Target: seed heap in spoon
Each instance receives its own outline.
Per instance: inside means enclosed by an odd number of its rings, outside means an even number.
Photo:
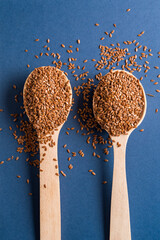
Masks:
[[[124,71],[119,70],[110,72],[104,76],[98,85],[94,93],[93,103],[94,107],[94,115],[97,121],[101,126],[104,129],[112,136],[118,136],[122,134],[127,134],[128,131],[133,128],[136,128],[143,114],[145,101],[144,100],[144,93],[141,85],[138,79],[131,74]]]
[[[33,125],[36,130],[39,139],[43,139],[49,134],[53,134],[54,130],[65,122],[68,116],[71,106],[71,97],[72,93],[70,83],[68,79],[62,71],[54,67],[48,66],[40,67],[33,70],[27,79],[24,88],[24,105],[25,109],[30,121]]]

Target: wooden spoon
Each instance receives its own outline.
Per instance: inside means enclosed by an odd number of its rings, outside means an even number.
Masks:
[[[114,156],[114,167],[113,172],[112,189],[111,204],[110,225],[110,240],[131,240],[130,216],[129,210],[128,191],[127,187],[126,170],[126,162],[125,158],[127,142],[130,135],[134,129],[133,127],[126,135],[114,136],[110,136],[113,142]],[[147,103],[146,99],[145,92],[141,83],[139,82],[144,94],[144,108],[141,119],[140,120],[138,124],[139,125],[140,125],[144,118],[146,113]],[[93,113],[94,111],[94,97],[93,99]],[[122,145],[119,147],[117,146],[117,142]],[[134,76],[130,73],[125,71],[126,73],[131,75]],[[120,70],[114,70],[117,71],[122,71]]]
[[[60,198],[60,186],[59,182],[58,163],[58,156],[57,152],[58,146],[58,139],[60,131],[64,123],[56,128],[53,135],[53,132],[45,137],[49,137],[51,139],[55,146],[49,147],[47,142],[43,141],[43,144],[41,141],[39,142],[40,154],[40,240],[61,240],[61,221]],[[28,77],[25,83],[23,93],[24,101],[26,94],[26,89],[28,86],[29,79],[32,73]],[[72,100],[72,91],[70,85],[70,105]],[[26,107],[25,109],[29,119],[31,118]],[[66,81],[68,81],[67,77],[65,76]],[[67,118],[70,110],[69,108]],[[61,71],[58,68],[57,71]]]

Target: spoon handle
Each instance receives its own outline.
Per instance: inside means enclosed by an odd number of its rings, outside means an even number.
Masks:
[[[110,227],[110,240],[131,240],[130,218],[129,208],[128,193],[126,176],[126,172],[125,155],[126,151],[127,137],[122,137],[121,145],[119,148],[116,143],[112,144],[114,145],[114,165],[113,174],[112,189],[111,206]]]
[[[40,158],[41,162],[40,165],[40,196],[40,240],[61,240],[61,222],[60,199],[60,193],[59,176],[56,175],[58,172],[57,166],[58,168],[57,149],[59,131],[56,131],[52,137],[53,141],[54,143],[55,141],[55,146],[51,148],[48,144],[49,142],[45,144],[40,143]],[[56,159],[56,161],[54,160],[52,159]]]

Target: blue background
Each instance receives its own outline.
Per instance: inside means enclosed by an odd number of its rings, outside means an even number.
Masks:
[[[129,193],[132,236],[132,240],[160,240],[160,112],[155,115],[155,110],[160,104],[160,95],[154,91],[160,87],[150,83],[150,79],[155,79],[159,72],[152,67],[158,65],[160,60],[157,56],[157,52],[160,51],[160,0],[137,1],[125,0],[76,0],[47,0],[43,1],[5,0],[0,0],[0,29],[1,33],[0,42],[0,108],[4,108],[4,112],[0,113],[0,126],[3,130],[0,134],[0,161],[4,161],[4,165],[0,165],[0,240],[39,240],[39,186],[36,169],[27,165],[25,160],[29,155],[24,153],[20,154],[16,153],[17,144],[8,128],[10,124],[16,130],[15,124],[9,114],[19,112],[19,108],[14,101],[14,95],[22,90],[26,77],[35,67],[51,64],[51,58],[44,56],[39,60],[33,56],[41,52],[47,38],[51,38],[50,46],[53,51],[61,54],[64,61],[69,57],[65,49],[60,47],[60,43],[77,47],[76,40],[81,39],[80,52],[72,56],[78,58],[78,63],[82,66],[83,59],[99,59],[99,44],[107,44],[137,39],[137,34],[145,29],[145,34],[137,40],[142,44],[152,48],[153,57],[149,59],[151,69],[147,77],[142,80],[146,93],[155,94],[155,98],[147,97],[148,107],[146,116],[140,127],[134,131],[129,140],[127,148],[127,174]],[[62,240],[109,240],[109,225],[110,203],[113,163],[112,149],[108,157],[109,162],[105,164],[102,144],[97,146],[96,152],[101,155],[101,159],[92,157],[93,148],[85,143],[87,137],[71,132],[69,136],[65,135],[66,127],[80,128],[77,120],[73,120],[73,116],[81,102],[75,97],[76,102],[67,122],[62,129],[59,140],[59,160],[60,168],[67,174],[67,178],[61,177],[62,231]],[[78,151],[82,149],[85,154],[84,158],[77,156],[71,160],[74,168],[69,171],[66,150],[62,147],[66,142],[71,151]],[[113,28],[113,23],[117,24],[116,32],[111,40],[105,36],[104,31],[110,32]],[[90,72],[88,77],[93,77],[96,73],[93,62],[88,61],[87,68]],[[19,161],[5,161],[12,155],[20,157]],[[78,84],[68,71],[72,87]],[[89,174],[87,169],[93,169],[96,173],[96,177]],[[13,83],[17,85],[17,92],[12,87]],[[101,25],[98,27],[93,26],[97,21]],[[143,133],[138,132],[141,127],[145,129]],[[30,178],[30,184],[26,184],[26,178]],[[99,41],[102,36],[107,38],[103,41]],[[40,42],[35,42],[34,38],[39,38]],[[134,73],[138,78],[142,73]],[[17,179],[16,175],[22,175],[21,179]],[[107,137],[107,133],[103,132],[102,136]],[[126,8],[131,8],[130,12],[126,12]],[[24,50],[28,48],[29,52],[25,54]],[[106,74],[107,70],[102,70],[102,74]],[[29,192],[33,192],[33,196],[28,196]],[[103,185],[105,179],[108,183]],[[28,63],[31,67],[27,68]]]

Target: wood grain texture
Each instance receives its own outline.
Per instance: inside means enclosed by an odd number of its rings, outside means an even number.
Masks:
[[[55,175],[55,173],[58,173],[58,169],[56,169],[56,165],[58,165],[58,158],[57,154],[58,142],[58,138],[60,130],[60,127],[59,130],[55,132],[52,138],[56,145],[53,148],[48,146],[48,144],[40,144],[40,158],[41,160],[43,156],[45,160],[41,162],[40,167],[40,169],[44,170],[40,173],[40,239],[43,240],[61,240],[61,219],[60,198],[60,191],[59,176]],[[48,151],[44,151],[44,147],[43,149],[42,146],[46,146]],[[57,161],[54,161],[53,158],[57,158]],[[46,153],[45,157],[43,154]]]
[[[113,175],[112,188],[111,207],[110,228],[110,240],[131,240],[130,216],[129,209],[128,193],[126,175],[126,163],[125,158],[127,139],[128,141],[128,135],[123,135],[119,137],[113,137],[113,138],[116,142],[113,143],[114,151],[114,164]],[[117,145],[117,139],[118,139],[118,141],[121,145],[119,148]]]

